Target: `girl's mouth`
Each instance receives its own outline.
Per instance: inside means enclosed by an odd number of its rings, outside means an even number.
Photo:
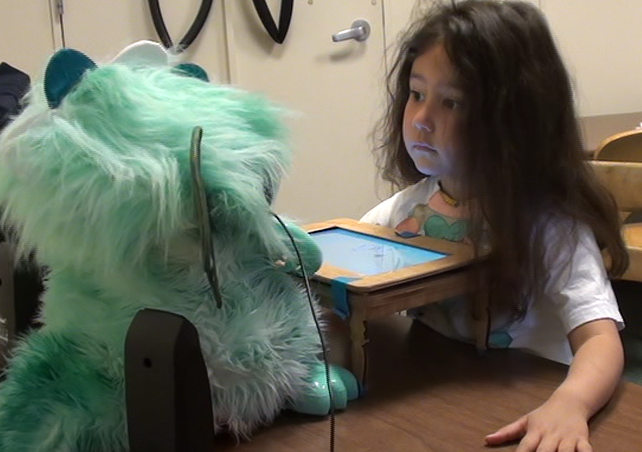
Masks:
[[[425,152],[436,152],[435,148],[425,143],[413,143],[412,145],[412,149],[416,151]]]

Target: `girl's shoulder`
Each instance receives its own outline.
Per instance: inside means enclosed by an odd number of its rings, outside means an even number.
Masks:
[[[383,201],[365,214],[359,221],[393,227],[391,225],[398,212],[407,210],[409,205],[425,204],[430,197],[438,190],[438,179],[433,177],[426,177],[418,182],[399,191],[387,199]]]
[[[561,213],[552,212],[542,216],[536,227],[536,232],[539,236],[539,241],[543,248],[544,264],[552,271],[566,271],[575,265],[586,267],[591,263],[595,264],[595,270],[603,271],[603,258],[594,233],[590,226],[583,221]]]
[[[535,231],[541,235],[546,243],[555,244],[556,247],[562,242],[577,243],[578,240],[594,239],[593,232],[589,225],[580,220],[569,215],[551,209],[550,211],[540,214],[537,219]]]
[[[392,198],[396,198],[398,200],[409,200],[426,203],[428,197],[432,196],[439,188],[438,182],[438,178],[434,177],[425,177],[416,183],[407,187],[393,195]]]

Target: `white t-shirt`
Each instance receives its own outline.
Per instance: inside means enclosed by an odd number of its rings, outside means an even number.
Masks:
[[[585,323],[600,319],[613,319],[620,330],[624,324],[593,233],[587,226],[579,224],[573,229],[571,221],[559,217],[559,221],[547,221],[544,232],[548,246],[545,256],[545,263],[548,271],[542,296],[538,299],[530,301],[526,315],[521,320],[492,318],[489,346],[497,348],[517,348],[561,363],[570,364],[572,355],[567,336],[572,330]],[[399,192],[381,203],[364,215],[360,221],[394,228],[407,218],[417,205],[425,204],[438,190],[437,179],[429,177]],[[444,335],[467,342],[474,342],[474,336],[470,323],[467,304],[463,298],[458,297],[427,305],[415,311],[414,315],[423,322]]]

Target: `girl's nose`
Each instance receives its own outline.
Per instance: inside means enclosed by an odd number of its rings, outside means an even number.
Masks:
[[[414,122],[414,127],[419,130],[425,132],[431,133],[434,132],[434,122],[431,120],[423,118],[419,118],[421,119],[416,119]]]
[[[435,129],[435,122],[430,108],[426,102],[422,107],[418,109],[415,115],[413,123],[415,128],[421,131],[432,133]]]
[[[431,133],[434,131],[433,126],[431,126],[425,123],[418,123],[416,122],[414,126],[417,129],[424,132]]]

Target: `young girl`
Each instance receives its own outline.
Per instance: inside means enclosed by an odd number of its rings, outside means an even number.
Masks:
[[[472,297],[428,305],[414,313],[420,320],[446,335],[485,346],[519,348],[571,365],[565,380],[543,405],[485,438],[488,446],[522,438],[517,451],[590,451],[587,420],[609,400],[620,378],[624,359],[618,330],[624,326],[608,278],[624,271],[629,260],[620,235],[617,210],[609,194],[598,184],[585,162],[575,115],[571,84],[544,17],[535,7],[526,2],[469,0],[436,7],[410,29],[401,47],[389,78],[389,108],[380,128],[379,164],[385,179],[404,189],[368,212],[361,220],[396,228],[400,234],[423,234],[455,241],[468,241],[482,258],[474,273]],[[610,255],[609,274],[605,269],[601,249]]]

